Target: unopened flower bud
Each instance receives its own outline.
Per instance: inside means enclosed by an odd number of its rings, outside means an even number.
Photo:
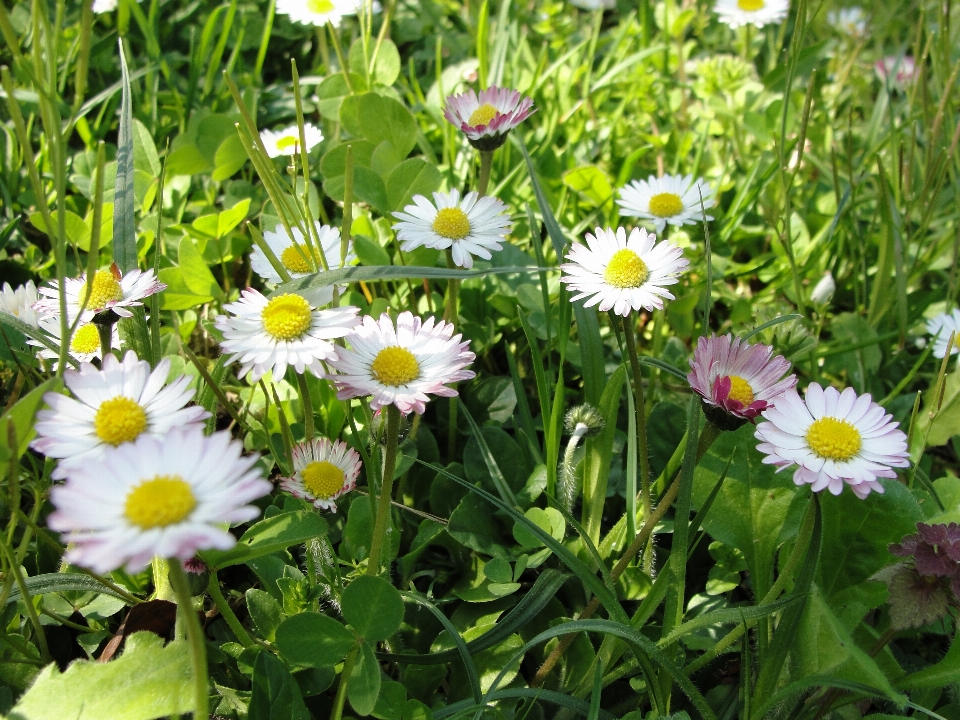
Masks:
[[[824,305],[830,301],[836,289],[836,285],[833,276],[828,270],[818,282],[812,291],[810,296],[811,302],[817,305]]]

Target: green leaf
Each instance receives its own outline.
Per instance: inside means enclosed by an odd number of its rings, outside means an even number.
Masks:
[[[943,688],[960,683],[960,641],[956,636],[946,655],[938,662],[922,669],[897,679],[893,684],[898,690],[914,690],[924,688]]]
[[[957,370],[946,375],[944,391],[941,399],[937,395],[937,389],[934,384],[924,395],[923,409],[917,416],[916,427],[913,434],[914,442],[911,453],[916,458],[922,449],[919,445],[926,436],[926,445],[930,447],[944,445],[954,436],[960,434],[960,365]],[[940,411],[931,422],[930,415],[940,404]]]
[[[91,231],[82,218],[77,214],[68,210],[64,212],[65,218],[65,230],[66,238],[70,243],[83,250],[89,250],[91,235]],[[42,213],[34,212],[29,217],[30,223],[42,232],[52,236],[53,232],[46,228]],[[101,242],[101,248],[106,244]]]
[[[120,59],[122,82],[120,117],[117,144],[116,177],[114,189],[114,228],[113,259],[124,274],[138,267],[137,252],[135,211],[136,201],[134,186],[134,146],[129,74],[122,44],[120,44]]]
[[[196,295],[187,285],[182,270],[178,267],[167,267],[160,270],[158,274],[158,279],[167,286],[166,290],[160,294],[161,310],[186,310],[214,300],[212,295]],[[180,242],[192,242],[189,237],[184,237]]]
[[[178,253],[179,267],[187,287],[194,295],[218,297],[221,293],[220,286],[211,272],[192,238],[184,236],[181,240]]]
[[[247,215],[251,200],[247,198],[238,202],[232,207],[220,213],[203,216],[193,222],[192,227],[204,235],[219,239],[223,237],[240,224]]]
[[[400,157],[406,157],[416,144],[417,124],[409,110],[396,100],[373,93],[368,93],[360,97],[358,104],[358,122],[365,138],[376,145],[385,140],[391,141]]]
[[[209,550],[202,553],[204,561],[215,571],[233,565],[244,563],[255,558],[270,554],[286,548],[326,534],[328,527],[325,520],[312,511],[296,511],[276,515],[255,524],[244,533],[235,547],[227,551]]]
[[[155,177],[159,176],[161,172],[161,163],[151,133],[139,119],[133,119],[132,127],[134,167]]]
[[[399,76],[401,68],[400,56],[396,46],[391,40],[386,39],[380,45],[375,64],[371,70],[371,78],[374,82],[387,86],[392,86]],[[372,59],[376,43],[368,42],[367,55],[365,59],[362,38],[357,38],[350,47],[348,63],[351,72],[360,75],[365,75],[369,60]]]
[[[261,651],[256,659],[252,681],[252,693],[248,714],[248,720],[271,720],[277,718],[293,720],[310,720],[311,716],[304,704],[298,684],[281,661],[266,651]]]
[[[247,154],[238,135],[234,134],[225,139],[217,149],[214,159],[214,170],[212,174],[213,180],[220,182],[231,177],[241,169],[247,162]]]
[[[151,632],[139,632],[127,637],[123,655],[108,663],[81,660],[73,663],[61,674],[54,663],[45,667],[8,716],[12,720],[90,720],[152,720],[159,717],[190,712],[193,708],[193,682],[187,643],[177,641],[164,645],[164,640]]]
[[[403,601],[398,591],[383,578],[365,575],[355,579],[344,589],[341,599],[343,617],[361,637],[370,642],[385,640],[393,635],[398,631],[403,620],[404,612]]]
[[[8,452],[14,450],[18,458],[25,453],[31,440],[35,437],[34,418],[43,403],[44,395],[49,392],[59,393],[63,385],[59,378],[50,378],[42,383],[22,398],[6,413],[0,419],[0,446]],[[16,438],[16,449],[10,446],[11,424],[14,437]]]
[[[207,171],[211,164],[196,145],[191,142],[185,142],[167,155],[165,166],[167,175],[171,177],[178,176],[191,176]]]
[[[529,474],[525,456],[520,447],[506,432],[497,427],[478,428],[479,433],[471,435],[464,449],[464,458],[463,463],[469,480],[482,483],[485,488],[496,491],[504,501],[516,505],[516,499],[513,493],[520,491],[524,486]],[[506,492],[500,485],[505,482]]]
[[[370,159],[370,167],[382,177],[386,180],[392,170],[399,165],[404,160],[390,141],[382,141],[375,149]]]
[[[371,266],[387,266],[391,265],[391,259],[386,250],[375,241],[363,235],[355,235],[353,239],[354,249],[360,262],[364,265]]]
[[[381,672],[379,663],[372,647],[364,640],[360,645],[358,657],[352,671],[347,689],[347,696],[351,706],[356,713],[361,716],[371,715],[376,705],[381,685]]]
[[[94,592],[110,596],[128,602],[125,598],[90,576],[78,573],[48,573],[25,578],[25,584],[31,596],[72,591],[81,592]],[[7,599],[7,604],[19,601],[21,597],[19,587],[15,584]]]
[[[317,106],[320,113],[324,118],[335,120],[339,118],[341,106],[345,98],[352,94],[342,73],[338,72],[326,78],[317,88],[318,101]],[[364,81],[361,76],[351,74],[351,83],[356,87]]]
[[[276,645],[284,659],[293,665],[307,667],[329,667],[341,662],[357,641],[353,633],[337,620],[316,612],[305,612],[291,617],[281,623],[276,632]]]
[[[389,207],[395,211],[401,210],[407,205],[413,202],[413,195],[423,195],[429,197],[431,193],[439,188],[442,180],[441,173],[436,167],[420,157],[415,157],[403,161],[392,170],[386,180],[388,203]]]
[[[407,692],[402,683],[386,680],[382,682],[376,704],[372,712],[373,716],[379,720],[402,720],[407,700]]]
[[[357,165],[354,169],[354,201],[364,201],[386,217],[389,213],[390,207],[388,202],[386,187],[382,178],[371,169]],[[324,191],[333,199],[343,203],[344,197],[344,176],[329,177],[323,182]]]
[[[468,494],[461,501],[450,517],[447,527],[447,532],[462,545],[482,553],[496,557],[508,558],[510,555],[503,537],[500,533],[497,524],[491,520],[489,508],[482,499],[472,494]]]
[[[321,171],[325,179],[341,177],[345,174],[347,147],[353,147],[354,167],[370,167],[372,154],[375,148],[374,144],[364,140],[350,140],[334,146],[323,155],[320,164]]]
[[[251,617],[262,637],[270,642],[274,641],[277,629],[282,622],[282,608],[273,596],[262,590],[252,588],[247,590],[245,595],[247,607]]]
[[[358,502],[352,502],[349,507],[347,521],[344,531],[344,539],[341,552],[355,560],[361,560],[368,557],[373,535],[373,518],[369,502],[363,500]],[[387,537],[383,551],[384,560],[393,560],[399,554],[400,537],[398,532],[390,532]]]
[[[568,171],[563,174],[563,180],[564,184],[581,195],[591,207],[597,207],[610,202],[614,195],[614,191],[609,176],[595,165],[585,165]]]

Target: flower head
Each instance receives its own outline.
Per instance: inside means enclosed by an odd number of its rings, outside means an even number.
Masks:
[[[776,398],[796,385],[795,375],[783,376],[790,370],[790,363],[780,355],[774,356],[772,347],[764,345],[750,345],[728,334],[720,337],[700,338],[693,359],[689,361],[691,371],[687,377],[691,386],[703,399],[708,416],[715,424],[727,414],[742,420],[753,421],[761,412],[773,406]],[[708,407],[719,411],[719,415],[708,412]]]
[[[495,86],[491,86],[477,94],[472,88],[465,93],[446,97],[444,116],[450,123],[465,133],[471,145],[480,150],[491,151],[503,145],[509,132],[535,112],[532,99],[520,95],[519,91]]]
[[[291,21],[308,25],[323,26],[329,23],[335,28],[339,27],[342,19],[345,15],[352,15],[356,13],[359,3],[355,0],[278,0],[276,10],[278,14],[287,15]]]
[[[293,125],[279,130],[262,130],[260,135],[269,157],[273,158],[281,156],[290,156],[300,153],[300,137],[298,125]],[[325,139],[320,129],[310,123],[304,123],[304,137],[307,153]]]
[[[943,313],[929,320],[926,327],[928,333],[936,338],[933,353],[935,357],[941,358],[945,356],[951,335],[954,335],[953,345],[951,355],[960,352],[960,309],[955,309],[950,313]]]
[[[616,0],[570,0],[571,4],[579,8],[586,10],[610,10],[616,8]]]
[[[121,363],[114,355],[107,355],[100,370],[90,363],[82,363],[79,370],[67,369],[64,374],[64,381],[74,398],[51,392],[43,396],[49,409],[38,411],[36,427],[38,437],[30,444],[33,449],[61,461],[53,473],[54,479],[63,479],[74,468],[101,457],[108,448],[130,443],[144,435],[162,436],[173,428],[198,423],[210,415],[201,407],[185,407],[194,395],[189,376],[182,376],[167,384],[170,362],[168,358],[162,359],[152,371],[148,362],[139,360],[133,351],[128,351]]]
[[[732,28],[736,28],[749,24],[759,27],[769,24],[780,23],[785,19],[789,11],[789,0],[717,0],[714,6],[714,10],[718,15],[721,22]]]
[[[565,274],[560,281],[569,284],[570,289],[579,292],[570,301],[588,297],[585,307],[597,306],[603,312],[613,309],[618,315],[627,316],[631,310],[663,308],[663,298],[672,299],[672,294],[664,288],[675,283],[688,264],[679,247],[666,241],[655,244],[656,237],[643,229],[633,229],[628,238],[623,227],[616,230],[596,228],[596,235],[586,234],[587,245],[575,244],[565,257],[572,262],[562,264],[561,269]]]
[[[827,271],[820,279],[811,292],[810,297],[811,302],[816,305],[824,305],[831,300],[836,290],[836,284],[831,272]]]
[[[298,498],[307,500],[319,509],[336,511],[336,499],[354,489],[362,464],[358,453],[341,441],[332,442],[326,438],[316,438],[311,441],[298,444],[292,450],[294,470],[292,477],[281,480],[280,487]]]
[[[423,413],[430,394],[453,398],[459,393],[445,385],[473,378],[475,373],[465,368],[474,361],[475,355],[467,349],[470,341],[461,341],[461,334],[453,335],[453,325],[442,321],[436,324],[432,317],[425,322],[408,312],[402,312],[395,322],[385,312],[378,321],[368,315],[348,337],[349,349],[340,351],[328,364],[338,372],[328,377],[338,388],[338,399],[371,396],[371,408],[375,411],[393,403],[404,415],[410,412]]]
[[[94,0],[92,7],[92,12],[95,14],[101,14],[115,10],[118,5],[118,0]],[[141,2],[143,0],[137,0],[137,2]]]
[[[69,355],[81,363],[88,363],[95,359],[101,359],[101,347],[98,329],[93,322],[79,324],[70,339]],[[49,339],[53,344],[59,346],[61,341],[61,333],[60,318],[53,316],[39,320],[39,328]],[[27,344],[40,348],[38,353],[39,357],[56,361],[53,366],[54,370],[58,368],[59,354],[36,340],[28,337]],[[117,324],[112,324],[112,337],[111,348],[122,348],[122,342],[119,333]]]
[[[134,574],[146,568],[155,556],[189,561],[197,551],[211,549],[226,550],[236,545],[236,538],[220,525],[252,521],[261,512],[249,502],[269,493],[272,487],[256,466],[258,456],[242,456],[242,443],[232,440],[226,431],[205,436],[201,427],[173,427],[162,437],[144,434],[135,441],[112,448],[98,458],[91,458],[71,468],[66,483],[52,489],[50,498],[56,510],[48,516],[48,526],[62,533],[67,546],[66,561],[102,573],[123,567]]]
[[[122,276],[115,264],[108,270],[97,270],[89,287],[86,273],[79,278],[66,278],[65,285],[67,315],[71,322],[80,314],[83,306],[82,322],[86,322],[103,312],[112,311],[119,317],[132,317],[129,307],[142,305],[143,298],[165,290],[167,286],[157,280],[152,269],[145,272],[135,269]],[[38,293],[44,297],[36,302],[34,307],[42,317],[60,315],[59,288],[57,280],[50,280],[50,287],[41,287]]]
[[[621,197],[617,202],[621,207],[623,216],[636,217],[652,221],[657,232],[662,232],[667,224],[678,227],[688,224],[695,224],[704,220],[713,220],[713,216],[705,215],[701,212],[701,197],[703,209],[711,208],[714,204],[711,186],[701,178],[694,182],[692,176],[668,175],[658,178],[651,175],[647,180],[635,180],[620,190]]]
[[[402,249],[407,252],[422,246],[438,249],[451,249],[454,262],[458,267],[472,268],[474,255],[489,260],[492,256],[490,250],[501,250],[501,242],[512,226],[505,204],[495,198],[487,196],[481,197],[475,192],[471,192],[461,199],[458,190],[454,189],[449,193],[434,192],[434,204],[421,194],[413,197],[414,204],[407,205],[402,212],[393,213],[400,221],[393,226],[402,242]]]
[[[827,21],[841,32],[848,35],[855,36],[859,36],[864,34],[866,29],[866,17],[862,9],[856,5],[852,7],[835,9],[828,12],[827,17]]]
[[[852,388],[846,388],[842,393],[831,387],[824,388],[812,382],[807,388],[804,401],[793,388],[777,398],[776,406],[763,412],[764,421],[756,427],[755,437],[762,442],[756,448],[767,456],[762,462],[776,465],[781,469],[797,465],[793,478],[796,485],[811,484],[814,491],[828,490],[835,495],[839,495],[845,482],[861,500],[872,491],[883,493],[883,488],[877,479],[897,477],[893,467],[907,467],[909,463],[905,434],[899,429],[899,424],[866,394],[858,396]]]
[[[885,81],[890,80],[893,74],[893,81],[898,85],[903,85],[913,80],[916,76],[916,65],[913,56],[887,56],[875,63],[875,69],[879,77]]]
[[[315,310],[304,297],[294,294],[284,294],[268,299],[256,290],[248,288],[242,292],[239,300],[224,307],[231,315],[218,315],[215,325],[225,335],[221,345],[224,351],[231,353],[227,364],[239,361],[242,365],[238,375],[241,379],[249,372],[251,381],[256,382],[270,370],[277,380],[282,378],[289,365],[301,374],[308,370],[319,378],[323,376],[322,361],[329,361],[336,357],[338,350],[331,341],[345,336],[357,323],[358,308],[350,306],[325,310]]]
[[[38,300],[38,293],[36,287],[32,280],[14,290],[9,283],[4,283],[0,295],[0,313],[11,315],[28,325],[35,328],[39,326],[37,314],[33,306]]]

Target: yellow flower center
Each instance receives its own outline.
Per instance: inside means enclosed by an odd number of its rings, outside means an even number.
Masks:
[[[330,0],[307,0],[307,7],[310,12],[318,14],[326,14],[332,12],[335,8],[334,3]]]
[[[145,411],[136,401],[124,396],[117,396],[103,402],[97,410],[94,420],[95,431],[98,438],[104,442],[114,446],[135,440],[146,428],[148,423]]]
[[[317,461],[309,463],[301,472],[304,486],[316,499],[328,499],[337,493],[343,486],[344,473],[339,467],[327,461]]]
[[[444,208],[439,210],[432,226],[434,231],[441,236],[453,240],[460,240],[467,236],[471,230],[471,224],[465,212],[459,208]]]
[[[806,433],[806,440],[811,449],[821,458],[843,461],[849,460],[859,452],[862,444],[861,436],[857,428],[848,421],[831,417],[822,417],[811,424]]]
[[[80,327],[74,334],[71,339],[70,348],[73,352],[80,354],[88,354],[97,352],[100,348],[99,334],[94,323],[89,323]]]
[[[375,379],[385,385],[396,387],[404,385],[420,377],[420,368],[415,356],[405,348],[397,346],[391,346],[383,349],[379,352],[371,365],[371,371]]]
[[[627,249],[621,249],[615,253],[609,262],[604,272],[604,279],[608,284],[621,289],[640,287],[650,275],[646,264],[634,251]]]
[[[500,112],[492,105],[487,103],[477,108],[470,116],[467,123],[470,126],[474,127],[482,125],[486,125]]]
[[[277,340],[291,340],[301,337],[309,328],[312,322],[312,315],[309,303],[301,296],[294,294],[282,294],[269,301],[268,305],[262,310],[261,317],[264,329],[268,334]]]
[[[86,307],[91,310],[105,307],[108,302],[121,300],[123,296],[123,291],[120,284],[108,270],[99,270],[94,274],[92,289]],[[88,291],[88,283],[85,282],[80,289],[79,298],[82,304]]]
[[[749,406],[753,402],[754,398],[753,390],[750,384],[740,376],[733,375],[729,376],[731,382],[731,386],[728,397],[741,403],[745,406]]]
[[[663,218],[675,216],[683,210],[683,204],[681,198],[677,194],[668,192],[664,193],[660,193],[651,197],[649,203],[649,212],[655,216]]]
[[[283,250],[280,260],[283,266],[291,272],[304,274],[314,272],[315,268],[309,265],[306,258],[312,256],[315,261],[317,260],[316,253],[306,246],[298,244],[293,244]]]
[[[190,485],[178,475],[168,476],[159,475],[143,482],[130,491],[125,501],[125,515],[130,522],[144,530],[168,526],[182,521],[193,511],[197,503]]]
[[[299,145],[299,137],[294,135],[287,135],[280,138],[276,141],[276,147],[281,151]]]
[[[738,0],[737,4],[739,9],[748,12],[755,12],[764,8],[765,4],[764,0]]]

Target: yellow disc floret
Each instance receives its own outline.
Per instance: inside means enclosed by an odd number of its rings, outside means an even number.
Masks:
[[[739,9],[748,12],[756,12],[764,8],[765,4],[764,0],[738,0],[737,5]]]
[[[280,138],[276,141],[276,145],[277,149],[283,151],[296,146],[299,145],[299,137],[294,135],[287,135]]]
[[[806,441],[815,454],[821,458],[842,461],[848,460],[858,453],[862,444],[862,439],[860,433],[856,427],[846,420],[825,416],[812,423],[806,433]]]
[[[124,511],[127,518],[131,523],[144,530],[167,526],[180,522],[189,516],[197,504],[190,484],[177,475],[167,476],[159,475],[142,482],[130,491],[126,499]]]
[[[71,339],[70,346],[71,351],[78,354],[88,354],[97,352],[100,348],[99,334],[96,327],[93,323],[89,323],[79,328],[74,334]]]
[[[330,0],[307,0],[307,8],[310,12],[318,14],[326,14],[332,12],[335,8],[335,4]]]
[[[663,218],[672,217],[680,213],[683,209],[683,203],[680,197],[674,193],[665,192],[657,194],[651,197],[649,203],[649,212],[655,216]]]
[[[146,428],[148,423],[145,411],[137,402],[130,398],[123,396],[116,396],[103,402],[97,410],[94,420],[95,431],[98,438],[105,443],[115,446],[135,440]]]
[[[434,232],[443,237],[453,240],[460,240],[467,236],[471,230],[471,224],[465,212],[459,208],[442,208],[438,212],[432,226]]]
[[[379,352],[371,365],[371,371],[375,379],[382,384],[395,387],[399,387],[419,378],[420,374],[420,368],[416,358],[410,351],[405,348],[397,346],[389,346]]]
[[[500,112],[491,104],[487,103],[477,108],[470,116],[467,123],[470,126],[474,127],[488,124]]]
[[[612,256],[604,272],[604,279],[609,285],[623,289],[640,287],[647,279],[650,274],[646,264],[637,253],[629,249],[621,249]]]
[[[276,340],[287,341],[299,338],[308,330],[312,322],[312,315],[309,303],[301,296],[294,294],[283,294],[271,299],[260,315],[264,330]]]
[[[123,296],[123,291],[120,284],[108,270],[100,270],[95,273],[89,299],[86,305],[87,309],[96,310],[105,307],[108,302],[121,300]],[[79,300],[82,304],[87,296],[89,283],[83,283],[79,293]]]
[[[301,472],[304,487],[317,499],[328,499],[332,497],[342,488],[345,475],[343,471],[334,464],[327,461],[315,461],[308,464]]]
[[[316,268],[308,264],[307,259],[311,257],[316,261],[316,254],[312,249],[300,244],[293,244],[283,250],[280,259],[284,267],[291,272],[305,274],[314,272]]]
[[[740,376],[732,375],[728,378],[731,382],[731,386],[728,397],[741,403],[745,406],[749,406],[753,402],[754,398],[753,390],[750,384]]]

